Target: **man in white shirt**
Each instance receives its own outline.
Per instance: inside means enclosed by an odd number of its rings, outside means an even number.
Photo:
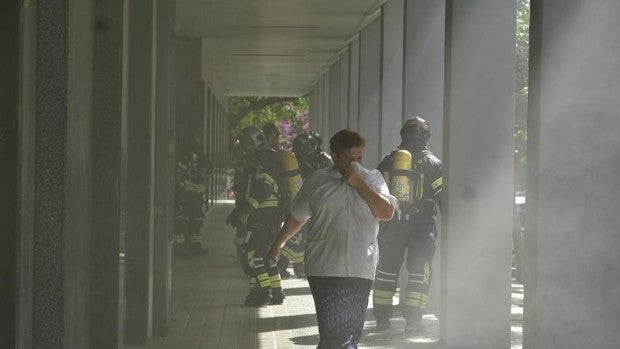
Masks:
[[[375,273],[378,257],[377,237],[379,221],[390,219],[393,215],[397,200],[390,193],[381,173],[376,170],[368,171],[361,166],[365,141],[358,133],[346,129],[338,132],[329,140],[334,166],[316,171],[305,181],[291,205],[289,215],[268,254],[273,259],[278,260],[281,247],[308,222],[308,233],[305,254],[306,273],[315,302],[320,338],[319,348],[356,348],[362,333],[369,295]]]

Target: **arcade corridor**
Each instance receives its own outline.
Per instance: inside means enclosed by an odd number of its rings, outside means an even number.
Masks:
[[[516,0],[1,0],[0,5],[0,303],[0,349],[64,349],[181,348],[179,342],[211,348],[238,344],[239,348],[311,347],[317,337],[304,281],[287,280],[290,290],[286,305],[252,310],[237,306],[245,284],[229,244],[228,229],[220,221],[230,207],[220,201],[224,171],[232,162],[232,127],[228,98],[240,96],[308,96],[310,129],[327,138],[345,127],[361,132],[367,140],[363,164],[370,169],[397,145],[400,127],[405,119],[419,114],[432,125],[431,149],[443,162],[442,214],[436,280],[439,319],[427,318],[431,336],[442,344],[409,343],[406,337],[385,338],[372,333],[373,319],[368,318],[364,346],[370,348],[507,349],[522,323],[523,349],[620,349],[620,278],[620,180],[620,97],[619,0],[530,0],[528,71],[526,209],[523,290],[512,284],[511,261],[515,182]],[[208,256],[176,262],[173,255],[176,152],[195,137],[217,171],[210,183],[206,239],[212,246]],[[232,335],[249,327],[248,336]]]

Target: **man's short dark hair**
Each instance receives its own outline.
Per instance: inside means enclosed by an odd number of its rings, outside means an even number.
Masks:
[[[357,147],[365,147],[365,139],[358,133],[352,130],[348,129],[343,129],[332,136],[329,143],[330,147],[330,151],[334,154],[339,154],[346,150],[350,148]]]

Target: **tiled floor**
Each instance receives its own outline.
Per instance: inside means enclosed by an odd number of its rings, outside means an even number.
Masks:
[[[287,296],[284,304],[256,309],[242,306],[248,290],[247,280],[242,272],[233,246],[234,230],[223,222],[232,208],[232,202],[222,202],[211,208],[205,221],[205,238],[209,252],[206,256],[175,260],[173,271],[173,299],[174,317],[166,337],[153,337],[146,346],[126,346],[127,349],[238,349],[269,349],[316,348],[318,337],[313,301],[306,280],[293,278],[282,281]],[[427,333],[423,336],[412,337],[403,334],[404,320],[393,320],[393,326],[388,332],[378,333],[374,331],[374,320],[369,309],[364,334],[359,348],[442,348],[437,342],[440,322],[431,314],[424,317]],[[520,348],[520,339],[516,338],[512,348]],[[519,328],[513,328],[513,335],[520,335]]]

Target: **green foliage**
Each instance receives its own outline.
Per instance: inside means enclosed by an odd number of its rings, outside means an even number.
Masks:
[[[515,119],[515,131],[514,135],[515,147],[515,183],[517,190],[525,190],[525,186],[526,176],[525,171],[526,167],[527,125],[528,88],[529,66],[529,40],[530,18],[530,0],[517,0],[516,41],[516,96]]]
[[[516,86],[517,99],[516,102],[516,124],[521,127],[525,125],[526,121],[527,111],[528,82],[529,70],[529,37],[530,15],[530,0],[517,0],[516,44],[516,79],[517,77]]]
[[[308,100],[307,96],[295,98],[253,97],[234,97],[229,99],[229,112],[233,119],[239,120],[236,124],[232,125],[231,133],[231,137],[235,138],[239,131],[245,127],[250,126],[254,126],[261,127],[268,123],[273,123],[280,129],[282,142],[281,146],[286,149],[290,149],[292,138],[301,132],[308,130]]]

